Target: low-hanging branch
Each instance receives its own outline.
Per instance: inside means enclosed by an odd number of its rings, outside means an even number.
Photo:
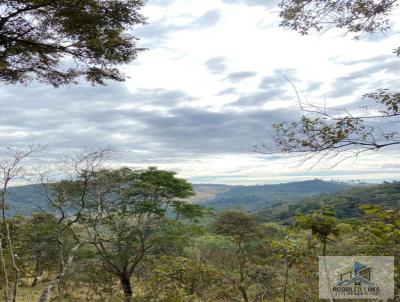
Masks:
[[[385,89],[381,89],[375,92],[364,95],[363,100],[374,101],[376,106],[366,108],[367,114],[360,112],[352,113],[347,109],[320,107],[314,105],[306,107],[299,99],[300,107],[304,114],[298,121],[290,122],[283,122],[273,125],[273,145],[264,143],[254,147],[255,151],[268,154],[279,153],[287,153],[306,154],[311,157],[320,156],[324,158],[333,157],[341,153],[347,153],[352,157],[357,156],[361,153],[400,144],[400,135],[398,128],[400,113],[400,93]]]

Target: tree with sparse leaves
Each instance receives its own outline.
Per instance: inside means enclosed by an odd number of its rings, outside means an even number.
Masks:
[[[330,1],[310,0],[283,0],[279,5],[281,9],[280,15],[283,19],[281,26],[287,27],[300,33],[306,35],[313,31],[320,32],[327,29],[335,27],[342,28],[351,33],[355,34],[355,38],[359,38],[362,33],[367,33],[372,34],[381,31],[386,31],[390,29],[390,18],[393,12],[399,5],[399,0],[334,0]]]
[[[83,78],[94,84],[103,84],[107,80],[123,81],[125,77],[118,68],[119,64],[128,63],[133,60],[141,49],[136,46],[136,39],[130,32],[133,26],[145,23],[145,19],[139,11],[146,1],[140,0],[5,0],[0,2],[0,81],[7,83],[26,83],[34,79],[56,86],[71,84],[78,78]]]
[[[249,289],[249,285],[251,282],[249,277],[250,269],[248,247],[247,245],[253,240],[260,237],[261,233],[261,229],[255,218],[245,212],[234,210],[227,210],[229,211],[222,212],[212,226],[215,233],[228,237],[234,243],[236,251],[235,252],[237,263],[236,271],[233,277],[229,278],[234,286],[240,293],[244,302],[250,302]]]
[[[400,133],[398,129],[400,98],[400,92],[387,89],[379,89],[373,92],[364,94],[363,99],[365,103],[361,110],[355,111],[344,108],[329,108],[311,105],[305,107],[296,91],[301,108],[304,114],[300,120],[293,122],[284,122],[273,125],[274,133],[273,139],[275,147],[265,144],[256,147],[256,150],[265,153],[276,153],[276,152],[317,155],[324,159],[343,153],[347,154],[345,158],[356,156],[364,152],[400,144]],[[388,31],[391,27],[391,18],[399,5],[399,1],[381,0],[350,0],[342,1],[296,0],[283,0],[280,4],[282,21],[281,26],[297,31],[303,35],[307,35],[311,32],[320,32],[336,27],[353,34],[356,39],[360,38],[363,34],[374,34]],[[400,47],[393,51],[400,56]]]

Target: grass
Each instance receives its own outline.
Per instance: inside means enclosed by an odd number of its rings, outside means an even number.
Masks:
[[[107,297],[103,297],[95,296],[91,294],[84,288],[72,288],[66,291],[61,294],[57,289],[54,293],[51,300],[53,302],[115,302],[119,302],[123,301],[123,300],[119,292],[114,295],[108,295]],[[47,284],[43,283],[36,286],[37,287],[32,287],[27,284],[21,284],[18,290],[17,302],[34,302],[38,300],[43,290]]]

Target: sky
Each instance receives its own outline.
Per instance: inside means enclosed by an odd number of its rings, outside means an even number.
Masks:
[[[122,68],[129,77],[126,82],[94,87],[84,82],[67,88],[56,88],[31,82],[28,86],[0,84],[0,139],[3,145],[42,144],[60,153],[75,149],[111,146],[119,151],[114,164],[138,168],[153,166],[178,172],[180,176],[197,183],[254,184],[284,182],[317,178],[349,181],[354,180],[377,181],[400,179],[399,150],[395,148],[369,153],[332,168],[332,162],[325,161],[315,166],[300,159],[284,155],[265,155],[252,152],[252,146],[271,140],[271,125],[278,122],[296,120],[301,114],[295,92],[287,79],[296,86],[302,99],[314,104],[326,103],[330,106],[359,106],[362,94],[382,87],[395,89],[400,73],[400,60],[392,52],[398,45],[399,24],[392,24],[392,30],[388,34],[364,37],[356,41],[352,36],[338,30],[304,36],[279,26],[279,10],[275,0],[150,0],[142,12],[148,19],[148,24],[133,30],[138,39],[138,46],[147,48],[134,62]]]

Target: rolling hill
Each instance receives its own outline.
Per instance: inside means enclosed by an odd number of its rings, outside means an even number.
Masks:
[[[364,213],[360,206],[367,204],[372,204],[379,205],[387,209],[400,209],[400,182],[387,182],[380,184],[356,186],[348,190],[340,192],[309,197],[300,200],[292,203],[281,204],[271,209],[265,209],[258,212],[257,215],[261,221],[274,221],[284,223],[292,223],[297,215],[301,213],[306,214],[311,213],[325,205],[331,205],[335,207],[337,217],[343,219],[351,219],[362,217]]]
[[[312,197],[317,195],[341,192],[351,188],[355,185],[339,182],[329,182],[316,179],[307,181],[283,183],[279,184],[274,184],[247,186],[237,186],[217,187],[212,198],[210,193],[212,186],[208,190],[208,199],[200,201],[204,205],[218,210],[230,208],[242,208],[246,210],[254,211],[269,208],[276,207],[282,204],[290,203],[301,200],[307,197]],[[201,185],[201,190],[205,191],[208,185]],[[196,190],[199,185],[195,185]]]
[[[241,186],[234,186],[215,184],[194,184],[196,195],[190,199],[190,202],[197,203],[218,210],[229,208],[241,208],[252,211],[260,210],[270,208],[275,208],[283,204],[292,203],[303,199],[307,197],[311,197],[322,194],[341,192],[351,188],[350,184],[338,182],[330,182],[319,180],[308,180],[310,181],[295,182],[267,185]],[[47,202],[40,185],[29,185],[9,188],[8,203],[9,201],[9,214],[13,215],[17,213],[23,215],[30,215],[31,213],[40,211],[40,209],[47,209]]]

